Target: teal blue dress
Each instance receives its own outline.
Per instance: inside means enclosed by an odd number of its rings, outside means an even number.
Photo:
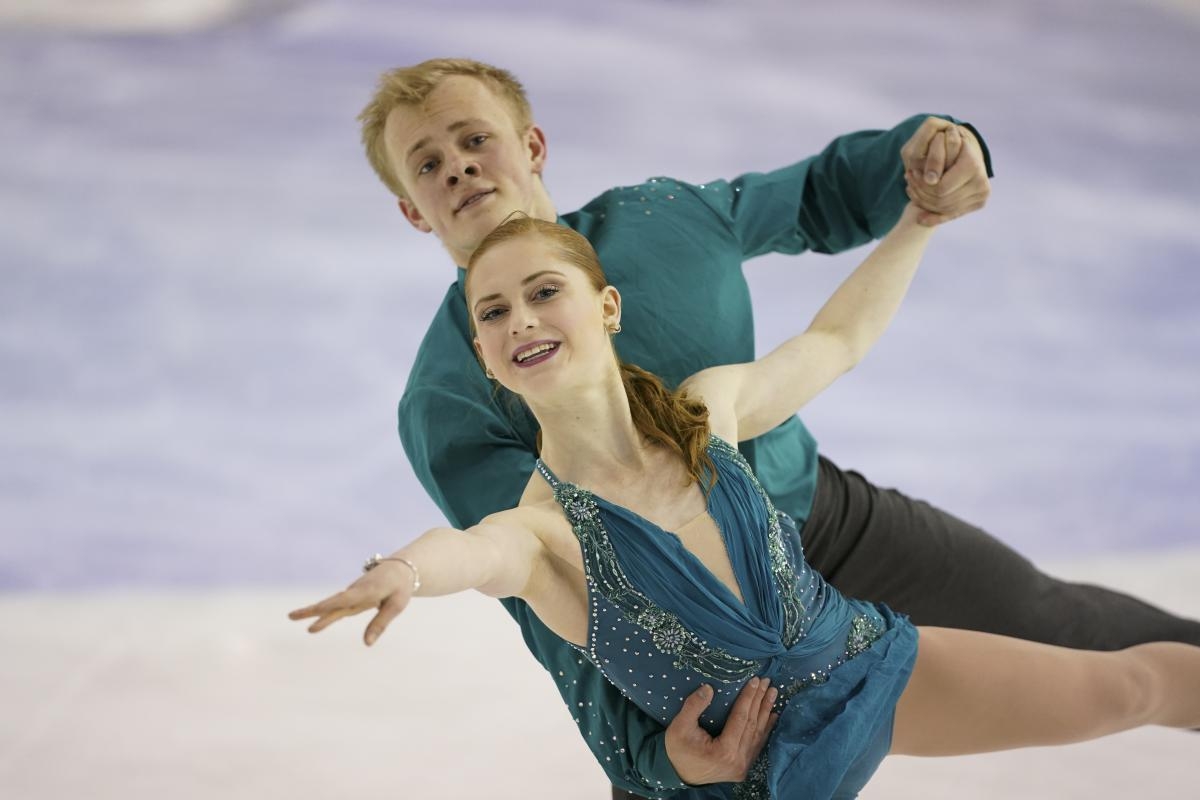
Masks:
[[[575,485],[560,481],[540,459],[536,469],[549,482],[580,543],[585,569],[590,615],[587,643],[579,652],[631,701],[666,727],[691,692],[707,682],[716,693],[700,724],[717,736],[741,688],[754,676],[768,677],[780,692],[776,709],[781,715],[768,743],[745,781],[688,788],[675,796],[692,800],[800,799],[854,798],[889,750],[895,707],[911,672],[917,649],[917,630],[907,619],[884,606],[846,599],[806,564],[787,516],[777,512],[739,450],[713,435],[707,447],[718,478],[708,497],[708,511],[721,533],[744,603],[688,550],[680,539],[637,514]]]

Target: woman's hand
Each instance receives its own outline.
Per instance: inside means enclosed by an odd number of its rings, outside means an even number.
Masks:
[[[290,612],[288,616],[293,620],[317,618],[308,628],[310,633],[318,633],[341,618],[355,615],[373,609],[378,611],[365,629],[364,640],[366,645],[371,646],[384,631],[390,622],[406,608],[412,596],[416,577],[412,569],[402,561],[383,560],[343,591],[315,604]]]

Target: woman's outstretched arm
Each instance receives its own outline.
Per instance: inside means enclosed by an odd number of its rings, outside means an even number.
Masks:
[[[917,223],[918,208],[910,204],[904,211],[899,222],[821,308],[806,331],[784,342],[775,350],[754,362],[716,367],[696,373],[681,385],[693,396],[704,400],[709,408],[714,433],[724,436],[736,431],[738,441],[757,437],[787,420],[816,395],[861,360],[890,323],[908,289],[933,229]]]
[[[496,521],[501,515],[495,515],[464,531],[446,527],[431,529],[413,542],[384,559],[342,591],[315,604],[289,612],[292,620],[316,618],[309,628],[309,632],[319,632],[341,618],[376,609],[377,613],[365,629],[364,640],[367,645],[373,644],[393,619],[403,611],[413,596],[440,596],[473,589],[495,597],[522,596],[545,552],[541,540],[525,527]]]

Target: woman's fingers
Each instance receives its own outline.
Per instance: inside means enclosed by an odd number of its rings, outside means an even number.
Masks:
[[[333,622],[343,617],[353,615],[374,607],[375,603],[371,602],[360,591],[350,590],[341,592],[315,604],[290,612],[289,619],[296,620],[318,617],[317,621],[309,628],[310,632],[317,632],[323,629]]]
[[[371,646],[386,629],[390,622],[406,608],[408,601],[399,593],[392,593],[380,607],[378,612],[368,625],[364,634],[365,645]]]
[[[326,609],[330,608],[330,603],[340,595],[336,595],[306,607],[289,612],[288,617],[292,620],[299,620],[322,615]]]
[[[351,607],[333,610],[324,614],[308,628],[308,632],[313,633],[317,633],[323,630],[335,622],[345,617],[352,616],[362,612],[366,608],[355,608]]]

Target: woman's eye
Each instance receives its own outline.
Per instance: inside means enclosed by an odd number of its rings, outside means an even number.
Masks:
[[[495,319],[502,315],[504,309],[495,307],[485,310],[479,317],[480,322],[487,322]]]
[[[431,171],[435,165],[436,161],[430,160],[425,162],[420,165],[417,171],[418,175],[422,175],[427,173]]]
[[[471,137],[468,141],[469,144],[476,147],[482,145],[489,138],[487,134],[478,134]]]
[[[538,300],[545,300],[555,295],[560,291],[558,286],[548,284],[537,289],[534,294],[534,298]]]

